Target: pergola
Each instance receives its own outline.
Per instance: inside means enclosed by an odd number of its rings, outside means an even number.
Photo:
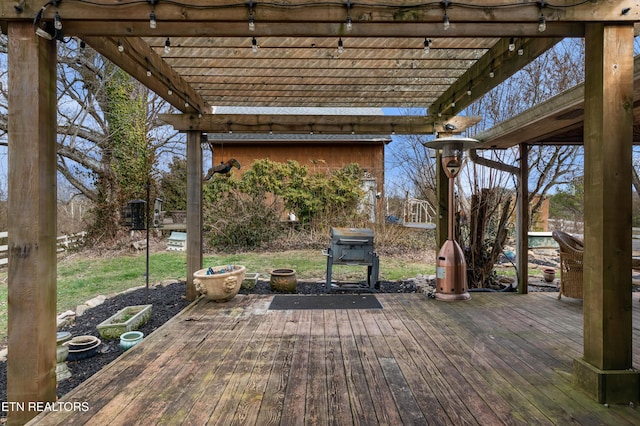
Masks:
[[[634,22],[640,21],[640,0],[482,0],[417,2],[413,1],[309,2],[303,1],[245,2],[198,0],[90,0],[19,0],[0,3],[0,26],[9,36],[9,311],[8,400],[13,402],[55,401],[56,233],[56,39],[75,35],[168,101],[182,113],[163,117],[168,123],[187,134],[188,179],[187,220],[187,277],[202,266],[200,137],[202,132],[290,133],[440,134],[463,131],[473,120],[457,113],[565,37],[585,37],[587,46],[584,118],[586,185],[586,242],[585,337],[584,357],[574,363],[577,382],[600,401],[639,401],[640,377],[632,368],[630,291],[631,245],[631,154],[633,118],[633,50]],[[215,106],[286,107],[383,107],[424,109],[423,115],[363,116],[240,114],[215,114]],[[11,411],[9,422],[22,423],[37,413]],[[520,242],[519,265],[526,265],[526,250]],[[192,280],[188,277],[187,298],[196,298]],[[526,157],[522,157],[520,170],[526,170]],[[57,20],[63,29],[55,30]]]

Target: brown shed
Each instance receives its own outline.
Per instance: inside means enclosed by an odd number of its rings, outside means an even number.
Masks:
[[[213,153],[210,165],[205,165],[205,169],[233,158],[239,161],[242,167],[239,171],[234,169],[234,173],[243,172],[249,169],[256,160],[265,159],[283,163],[292,160],[308,168],[310,172],[322,172],[329,173],[352,163],[357,163],[367,172],[363,181],[363,188],[366,192],[364,206],[375,206],[375,210],[370,210],[369,218],[373,221],[382,220],[382,196],[384,192],[384,150],[386,145],[391,142],[391,138],[377,135],[330,135],[310,134],[306,135],[294,134],[289,135],[275,134],[265,134],[217,133],[208,135],[208,141]]]

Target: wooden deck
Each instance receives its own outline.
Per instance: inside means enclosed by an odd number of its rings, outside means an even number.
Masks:
[[[568,424],[640,425],[640,410],[624,405],[604,407],[571,386],[572,359],[582,354],[582,302],[571,299],[556,300],[557,293],[506,294],[474,293],[470,301],[449,303],[432,300],[417,294],[377,294],[384,308],[376,310],[267,310],[272,296],[239,296],[224,305],[200,300],[62,399],[88,403],[88,412],[53,412],[35,419],[38,425],[68,424],[121,425],[143,424],[296,425],[308,424],[373,425],[427,424],[431,425]],[[634,360],[640,360],[640,305],[634,293]]]

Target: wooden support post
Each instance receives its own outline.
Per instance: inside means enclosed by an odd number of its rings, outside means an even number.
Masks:
[[[617,403],[639,402],[640,397],[640,374],[632,369],[631,252],[631,185],[633,118],[633,24],[586,24],[585,125],[584,131],[585,151],[585,214],[584,291],[584,357],[574,361],[574,378],[576,383],[601,403]]]
[[[444,244],[447,239],[448,225],[448,191],[449,179],[446,175],[442,163],[442,152],[438,149],[436,156],[436,189],[438,204],[437,202],[436,235],[436,258],[438,257],[440,249]]]
[[[187,244],[187,273],[186,296],[187,300],[194,300],[198,296],[193,281],[193,273],[202,268],[203,261],[202,250],[202,179],[203,181],[202,171],[201,133],[197,131],[188,131],[187,136]]]
[[[8,424],[24,424],[39,413],[28,402],[54,402],[56,398],[56,186],[56,43],[36,37],[31,23],[13,23],[8,24],[9,106],[8,129],[8,200],[9,204],[8,223],[8,244],[9,248],[8,275],[8,345],[7,368],[7,400],[16,405],[9,405]]]
[[[529,206],[528,195],[529,197],[528,182],[529,175],[528,166],[528,156],[529,150],[527,144],[520,144],[520,165],[518,177],[518,193],[516,211],[516,242],[518,281],[518,293],[523,294],[528,294],[528,241],[529,219]]]

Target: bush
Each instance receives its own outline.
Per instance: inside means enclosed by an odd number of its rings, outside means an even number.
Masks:
[[[223,251],[256,248],[277,238],[280,234],[278,217],[275,210],[267,204],[265,195],[256,194],[244,194],[237,191],[231,191],[218,197],[210,204],[205,206],[204,213],[204,227],[209,245],[217,250]]]
[[[203,189],[204,219],[205,230],[209,244],[217,249],[253,249],[269,243],[281,236],[284,230],[282,225],[289,212],[294,212],[299,222],[297,232],[302,236],[307,229],[312,236],[314,232],[310,229],[323,229],[329,226],[353,226],[341,224],[357,221],[360,217],[357,211],[361,196],[360,181],[364,171],[357,165],[349,165],[328,175],[320,173],[309,175],[307,168],[293,161],[278,163],[266,159],[256,161],[250,170],[244,173],[241,178],[220,176],[214,176]]]

